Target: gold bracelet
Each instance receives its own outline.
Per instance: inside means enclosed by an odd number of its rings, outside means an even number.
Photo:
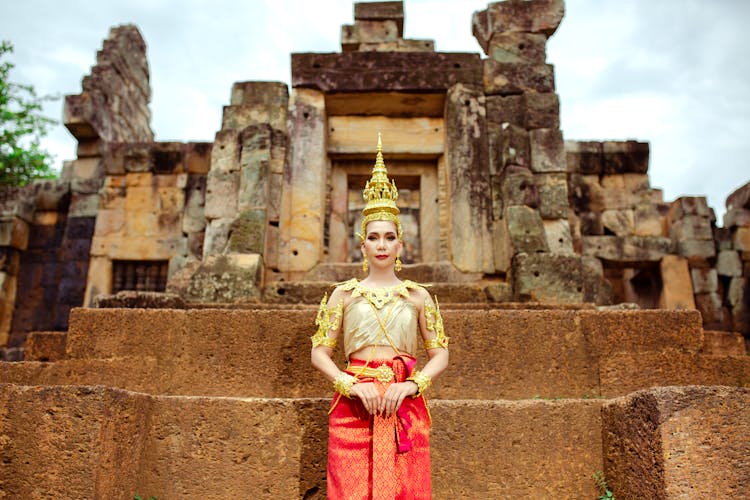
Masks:
[[[418,387],[418,391],[413,397],[417,397],[423,394],[423,393],[431,384],[431,377],[428,375],[416,369],[411,376],[406,379],[413,381]]]
[[[339,393],[346,397],[351,399],[351,389],[354,384],[358,382],[357,378],[342,371],[334,378],[333,383],[334,390]]]

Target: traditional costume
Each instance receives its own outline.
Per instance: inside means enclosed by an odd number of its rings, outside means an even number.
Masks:
[[[351,301],[344,310],[343,302],[329,306],[324,296],[315,322],[319,329],[311,339],[314,347],[321,345],[334,348],[337,341],[328,335],[342,327],[344,350],[349,361],[346,370],[334,380],[335,393],[329,413],[329,432],[327,486],[329,499],[431,499],[429,436],[431,421],[423,393],[430,383],[429,377],[415,369],[417,352],[421,338],[417,308],[408,299],[410,292],[422,286],[407,280],[395,286],[375,289],[362,286],[356,278],[338,285],[340,290],[350,292]],[[400,240],[402,232],[395,200],[398,195],[395,183],[388,180],[379,137],[376,162],[363,194],[366,202],[361,237],[365,236],[367,223],[377,220],[394,221]],[[351,398],[349,392],[354,383],[373,382],[382,396],[391,383],[413,380],[419,388],[417,395],[405,399],[395,414],[388,416],[369,414],[359,400]],[[435,336],[423,342],[426,349],[447,348],[449,339],[445,336],[438,304],[425,300],[425,328]],[[367,346],[391,346],[398,354],[391,359],[354,359],[349,356]]]

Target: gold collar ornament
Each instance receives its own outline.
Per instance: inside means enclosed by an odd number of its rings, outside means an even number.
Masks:
[[[390,221],[396,224],[398,239],[402,241],[402,228],[398,215],[400,211],[395,202],[398,197],[398,191],[394,181],[388,178],[386,166],[383,159],[381,135],[379,132],[378,137],[376,160],[371,177],[367,182],[363,191],[363,198],[366,204],[362,212],[363,216],[361,227],[360,239],[364,240],[366,236],[366,227],[369,222],[376,221]]]

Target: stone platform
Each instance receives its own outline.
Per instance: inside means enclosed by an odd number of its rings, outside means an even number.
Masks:
[[[433,398],[479,400],[575,397],[620,396],[641,388],[669,385],[750,385],[750,355],[718,355],[706,353],[700,315],[697,311],[628,310],[624,311],[556,310],[449,309],[447,304],[443,313],[446,330],[452,339],[450,375],[436,382],[430,393]],[[309,337],[314,329],[315,309],[271,309],[249,310],[202,309],[157,310],[139,309],[79,309],[72,310],[64,359],[54,362],[0,363],[0,381],[24,385],[103,385],[152,394],[281,398],[328,397],[329,385],[309,366]],[[32,358],[41,359],[44,355],[32,352]]]
[[[313,329],[314,307],[263,309],[73,309],[67,339],[52,333],[34,334],[30,357],[43,360],[46,348],[59,360],[0,363],[0,493],[17,497],[132,497],[135,493],[163,498],[236,498],[241,497],[324,498],[326,425],[329,387],[310,366],[308,337]],[[616,492],[653,491],[663,493],[690,491],[699,495],[750,487],[750,474],[742,464],[750,449],[744,422],[750,395],[750,358],[736,341],[703,331],[697,311],[455,308],[446,303],[443,317],[452,342],[450,371],[430,389],[434,498],[595,497],[598,493],[591,475],[602,469]],[[711,476],[694,482],[681,469],[710,463]],[[657,457],[665,473],[647,472]]]

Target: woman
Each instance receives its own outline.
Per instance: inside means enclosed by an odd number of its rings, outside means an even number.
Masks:
[[[316,320],[317,332],[312,338],[311,362],[333,385],[336,392],[329,413],[329,434],[327,486],[329,499],[431,499],[429,443],[430,418],[423,394],[434,378],[444,371],[448,363],[448,339],[445,335],[438,306],[423,287],[411,281],[400,281],[395,273],[401,269],[402,230],[395,201],[398,195],[395,183],[387,178],[379,135],[376,162],[363,194],[366,204],[360,237],[364,271],[368,273],[364,280],[353,279],[338,285],[327,301],[324,296]],[[330,358],[342,333],[348,365],[342,372]],[[421,338],[430,358],[421,371],[415,369],[416,353]]]

